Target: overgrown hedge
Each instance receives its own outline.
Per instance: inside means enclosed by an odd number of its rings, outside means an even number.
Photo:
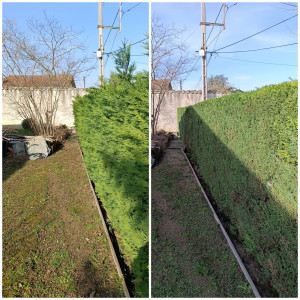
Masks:
[[[197,163],[201,174],[219,208],[227,218],[231,234],[241,238],[247,249],[261,266],[263,274],[273,288],[272,295],[283,297],[297,297],[297,114],[298,82],[294,81],[276,85],[267,86],[255,91],[244,93],[236,93],[216,99],[212,99],[195,105],[178,109],[178,118],[180,135]]]
[[[80,140],[80,144],[84,154],[84,160],[91,178],[95,184],[96,192],[102,202],[120,244],[122,254],[129,262],[135,281],[135,290],[136,296],[148,297],[148,175],[149,169],[148,156],[148,138],[149,134],[148,117],[148,98],[148,73],[141,73],[137,75],[134,83],[130,83],[124,80],[120,80],[116,77],[109,83],[104,83],[99,89],[93,88],[88,89],[89,94],[85,96],[76,98],[73,105],[75,120],[75,126]]]

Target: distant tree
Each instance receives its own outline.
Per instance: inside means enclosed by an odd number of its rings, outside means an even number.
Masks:
[[[207,82],[208,86],[208,90],[210,91],[221,92],[219,93],[233,92],[238,91],[229,83],[228,78],[223,75],[218,75],[212,76],[212,75],[208,78]]]
[[[83,74],[93,68],[90,64],[90,58],[86,55],[85,46],[79,42],[81,33],[75,31],[70,27],[62,27],[57,20],[49,18],[45,12],[44,19],[38,20],[32,19],[27,22],[27,31],[21,31],[17,26],[16,22],[11,20],[6,19],[3,23],[2,46],[3,76],[12,79],[15,87],[21,87],[19,97],[15,97],[13,93],[9,97],[11,104],[21,118],[30,120],[32,128],[35,134],[53,135],[55,128],[55,120],[60,98],[61,89],[69,87],[70,78],[76,78],[79,74]],[[42,75],[44,80],[42,89],[37,93],[38,86],[32,86],[33,76]]]
[[[151,112],[152,118],[151,123],[152,135],[156,132],[158,120],[162,103],[164,102],[165,94],[169,89],[169,84],[156,85],[157,81],[164,82],[169,82],[173,83],[181,79],[193,70],[192,64],[194,63],[194,59],[189,55],[187,42],[183,37],[184,30],[179,29],[172,25],[166,25],[157,17],[153,17],[151,21],[151,79],[152,83],[151,90]]]
[[[131,45],[127,45],[127,42],[125,38],[123,42],[122,41],[122,46],[117,52],[114,56],[115,60],[114,60],[116,67],[117,74],[119,78],[124,79],[130,82],[133,80],[133,74],[136,69],[136,65],[135,62],[131,63],[130,64],[131,58]]]

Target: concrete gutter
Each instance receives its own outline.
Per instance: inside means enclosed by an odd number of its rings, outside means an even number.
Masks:
[[[228,243],[230,248],[236,259],[246,279],[250,285],[254,294],[256,298],[261,298],[261,297],[253,281],[248,272],[239,255],[231,240],[221,222],[215,211],[206,194],[194,170],[190,162],[182,148],[180,148],[190,167],[199,186],[213,214],[216,221],[220,227]]]

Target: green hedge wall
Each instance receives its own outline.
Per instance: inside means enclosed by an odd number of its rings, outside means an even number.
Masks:
[[[95,184],[96,192],[107,212],[112,227],[117,235],[122,253],[129,263],[135,280],[135,296],[148,297],[148,177],[149,168],[148,157],[148,138],[149,134],[148,117],[148,105],[149,101],[148,86],[148,73],[141,73],[136,76],[135,82],[131,83],[114,78],[110,83],[104,83],[99,89],[93,88],[88,90],[89,94],[85,96],[76,98],[73,105],[75,120],[75,125],[80,141],[80,145],[84,153],[84,160],[91,178]]]
[[[297,112],[298,82],[294,81],[276,85],[267,86],[255,91],[244,93],[238,93],[209,100],[187,107],[178,109],[178,120],[180,134],[193,158],[197,162],[201,174],[219,208],[230,220],[228,224],[230,233],[241,238],[248,251],[261,266],[263,274],[273,288],[272,292],[273,296],[288,297],[297,297]]]

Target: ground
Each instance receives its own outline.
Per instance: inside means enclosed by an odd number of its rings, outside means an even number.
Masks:
[[[253,297],[250,286],[246,280],[210,210],[180,149],[169,149],[164,152],[162,159],[152,170],[152,297]]]
[[[82,160],[77,140],[66,141],[62,149],[47,158],[34,161],[28,161],[23,157],[7,158],[3,163],[3,297],[89,297],[91,293],[96,297],[123,297],[124,293],[110,252],[109,247],[94,200]]]

